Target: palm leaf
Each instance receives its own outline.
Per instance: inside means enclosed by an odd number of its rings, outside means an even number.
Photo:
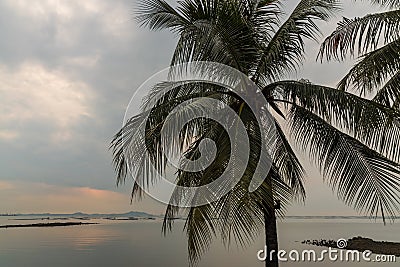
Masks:
[[[294,81],[284,81],[271,84],[262,90],[267,94],[272,94],[267,92],[272,91],[275,96],[274,100],[278,103],[282,101],[288,105],[293,103],[306,109],[316,114],[328,122],[337,126],[361,141],[396,161],[400,161],[399,143],[398,139],[392,138],[399,135],[400,131],[399,124],[400,112],[392,109],[375,101],[366,99],[344,91],[329,87]]]
[[[389,107],[393,107],[394,103],[400,100],[400,69],[376,94],[372,100],[374,101],[382,104]]]
[[[381,6],[386,6],[390,8],[399,8],[400,6],[400,1],[398,0],[371,0],[373,3],[383,5]]]
[[[184,27],[190,24],[189,18],[186,18],[166,2],[162,0],[144,0],[140,2],[137,13],[136,19],[140,25],[148,27],[153,30],[170,29],[178,33],[181,32]]]
[[[297,156],[293,150],[282,129],[279,123],[275,120],[276,136],[276,150],[274,154],[274,163],[276,167],[277,172],[283,181],[290,186],[294,193],[294,197],[298,199],[305,200],[306,195],[303,183],[304,183],[304,179],[305,171],[302,166]]]
[[[302,144],[302,148],[307,149],[312,157],[321,167],[329,185],[336,190],[339,198],[343,200],[346,204],[351,205],[360,212],[364,212],[373,217],[377,217],[379,213],[385,221],[386,216],[390,216],[393,220],[399,211],[400,199],[400,166],[371,149],[352,137],[343,133],[335,128],[313,113],[297,105],[292,105],[290,119],[292,134],[296,140]]]
[[[320,31],[314,20],[319,20],[326,21],[334,12],[338,10],[338,2],[333,0],[302,0],[297,6],[287,20],[283,23],[269,42],[265,44],[256,70],[254,80],[257,81],[263,76],[268,81],[274,81],[286,73],[297,69],[298,65],[302,62],[304,51],[304,38],[316,40],[316,36]]]
[[[364,54],[371,50],[376,49],[381,39],[386,44],[394,41],[400,37],[400,10],[394,10],[381,13],[370,14],[364,17],[351,19],[343,18],[343,21],[339,22],[335,31],[322,43],[319,54],[321,61],[325,56],[328,60],[335,59],[344,59],[347,54],[353,55],[357,54],[359,55]]]
[[[338,88],[344,90],[353,85],[361,94],[366,94],[383,84],[400,69],[400,38],[386,45],[363,56],[362,60],[353,67],[349,72],[339,83]]]

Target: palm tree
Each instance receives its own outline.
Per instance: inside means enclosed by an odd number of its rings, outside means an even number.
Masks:
[[[181,211],[187,216],[185,227],[188,239],[189,260],[192,265],[197,262],[215,237],[219,236],[227,246],[233,241],[244,246],[250,243],[265,230],[268,252],[278,249],[276,218],[284,216],[286,207],[293,201],[303,201],[305,197],[304,180],[305,172],[292,146],[282,125],[285,120],[288,124],[290,135],[300,149],[304,150],[320,167],[327,182],[344,202],[371,216],[395,217],[399,210],[400,174],[397,149],[399,139],[383,136],[382,127],[398,135],[398,112],[382,104],[345,91],[313,84],[305,81],[281,81],[282,77],[298,68],[304,56],[304,39],[315,39],[319,31],[315,21],[325,21],[339,8],[336,0],[301,0],[285,21],[281,22],[283,11],[279,0],[182,0],[175,8],[161,0],[143,0],[137,21],[153,30],[168,29],[178,35],[178,42],[171,62],[172,66],[191,61],[209,61],[225,64],[240,71],[250,78],[261,90],[273,112],[276,131],[272,141],[275,145],[272,158],[272,167],[265,175],[265,180],[255,192],[249,192],[248,188],[262,149],[261,128],[250,108],[242,99],[220,86],[201,83],[173,84],[174,88],[150,107],[143,104],[143,113],[129,119],[112,141],[118,183],[125,182],[129,166],[136,167],[132,197],[141,197],[143,192],[136,179],[145,179],[148,185],[156,181],[155,175],[148,166],[153,165],[160,172],[165,172],[167,166],[160,133],[162,126],[173,109],[181,103],[203,97],[216,99],[231,107],[243,121],[248,135],[251,154],[245,172],[235,187],[221,199],[202,206],[182,209],[170,204],[166,209],[163,227],[164,233],[172,228],[173,219]],[[214,140],[217,147],[216,159],[207,169],[195,173],[182,171],[177,172],[176,181],[178,185],[196,187],[216,180],[227,166],[231,149],[229,137],[216,122],[206,119],[198,119],[187,124],[176,139],[171,140],[170,145],[185,151],[185,156],[190,159],[198,158],[200,143],[206,139]],[[142,120],[144,113],[148,117],[145,136],[135,131]],[[156,86],[149,95],[147,102],[163,88],[172,86],[168,81]],[[375,151],[371,139],[388,149],[386,153]],[[267,257],[266,266],[278,266],[278,260],[275,254],[272,260]],[[145,157],[140,149],[143,143],[151,157]],[[180,196],[173,195],[177,204]]]

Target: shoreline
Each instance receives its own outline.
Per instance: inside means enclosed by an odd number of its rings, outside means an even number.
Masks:
[[[6,225],[0,225],[0,229],[17,228],[25,228],[44,227],[65,227],[70,226],[89,225],[94,225],[99,223],[95,223],[75,222],[57,222],[55,223],[40,223],[32,224]]]

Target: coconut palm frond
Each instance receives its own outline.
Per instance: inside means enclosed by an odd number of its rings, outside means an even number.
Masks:
[[[262,74],[269,81],[274,81],[288,72],[296,70],[298,66],[303,60],[304,48],[304,38],[316,40],[319,29],[315,22],[317,20],[326,21],[332,14],[338,10],[338,1],[332,0],[302,0],[289,17],[280,27],[270,41],[264,45],[255,75],[254,80],[259,80]]]
[[[393,160],[400,161],[399,140],[391,137],[399,136],[400,130],[400,112],[379,103],[373,100],[369,100],[341,90],[324,86],[295,81],[284,81],[271,84],[263,89],[266,91],[275,90],[276,102],[282,101],[287,104],[293,103],[302,107],[316,114],[328,122],[336,126],[381,153]]]
[[[378,91],[372,100],[388,107],[393,107],[394,103],[400,100],[400,70],[395,74],[393,76],[389,81],[387,81],[385,85],[380,89]]]
[[[320,165],[327,180],[329,185],[337,192],[339,198],[343,200],[346,204],[351,205],[360,212],[364,212],[372,217],[382,216],[385,222],[385,217],[395,218],[399,210],[400,200],[400,165],[392,161],[366,146],[354,138],[338,130],[318,116],[302,107],[296,105],[292,105],[290,113],[290,119],[292,134],[296,139],[303,144],[303,148],[307,147],[311,157]]]
[[[199,260],[202,254],[204,254],[209,248],[213,238],[215,235],[215,228],[214,224],[215,220],[215,213],[214,209],[212,205],[203,205],[205,206],[191,208],[189,212],[186,220],[185,227],[188,243],[189,262],[192,266],[196,264]]]
[[[274,158],[274,163],[276,167],[277,171],[279,175],[284,182],[290,186],[294,193],[294,198],[303,201],[305,200],[306,193],[304,187],[304,181],[305,171],[302,166],[297,156],[293,150],[289,142],[286,137],[284,132],[279,123],[275,119],[276,137],[276,148]]]
[[[390,8],[399,8],[400,6],[400,0],[369,0],[376,4],[383,5],[381,6],[386,6]]]
[[[351,86],[353,86],[363,95],[370,93],[376,88],[382,85],[400,69],[400,39],[398,39],[380,48],[369,53],[362,57],[361,61],[358,62],[339,83],[338,88],[342,90],[346,90]]]
[[[175,32],[180,33],[186,25],[190,25],[190,18],[185,17],[170,5],[166,2],[162,0],[144,0],[140,2],[137,13],[136,19],[140,25],[148,27],[153,30],[169,29]]]
[[[204,7],[208,1],[197,1],[202,4],[192,1],[184,1],[185,4],[179,9],[181,13],[188,15],[192,18],[191,24],[184,28],[180,35],[179,40],[174,53],[171,64],[174,65],[191,61],[210,61],[222,63],[236,68],[245,73],[255,59],[257,50],[256,33],[251,25],[248,24],[245,17],[243,5],[244,1],[214,1],[205,11]],[[270,23],[265,24],[270,26]]]
[[[381,40],[386,44],[400,38],[400,10],[394,10],[381,13],[370,14],[364,17],[351,19],[343,18],[343,21],[339,22],[335,31],[325,39],[321,46],[319,54],[320,59],[326,58],[327,60],[336,59],[340,60],[344,59],[347,54],[353,55],[361,55],[377,48]]]

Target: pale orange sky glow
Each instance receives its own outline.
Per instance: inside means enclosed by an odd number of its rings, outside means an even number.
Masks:
[[[136,202],[131,206],[129,195],[125,192],[117,192],[106,190],[102,190],[85,187],[67,187],[50,185],[42,183],[18,182],[0,181],[0,213],[4,212],[13,213],[43,213],[47,212],[56,213],[72,213],[76,212],[97,213],[110,213],[119,212],[123,213],[131,210],[151,212],[159,214],[161,204],[157,205],[153,204],[149,205],[149,201],[141,202]]]
[[[108,190],[103,190],[86,187],[72,187],[58,186],[42,183],[20,182],[0,181],[0,213],[72,213],[76,212],[93,213],[124,213],[131,210],[148,212],[157,215],[162,214],[166,206],[154,200],[150,197],[146,197],[141,201],[136,201],[131,205],[130,203],[129,192],[116,192]],[[289,208],[288,215],[356,215],[354,210],[337,201],[331,190],[316,177],[308,180],[309,190],[319,188],[317,192],[312,192],[307,200],[305,205],[301,204],[294,204]],[[124,188],[129,188],[127,184]]]

